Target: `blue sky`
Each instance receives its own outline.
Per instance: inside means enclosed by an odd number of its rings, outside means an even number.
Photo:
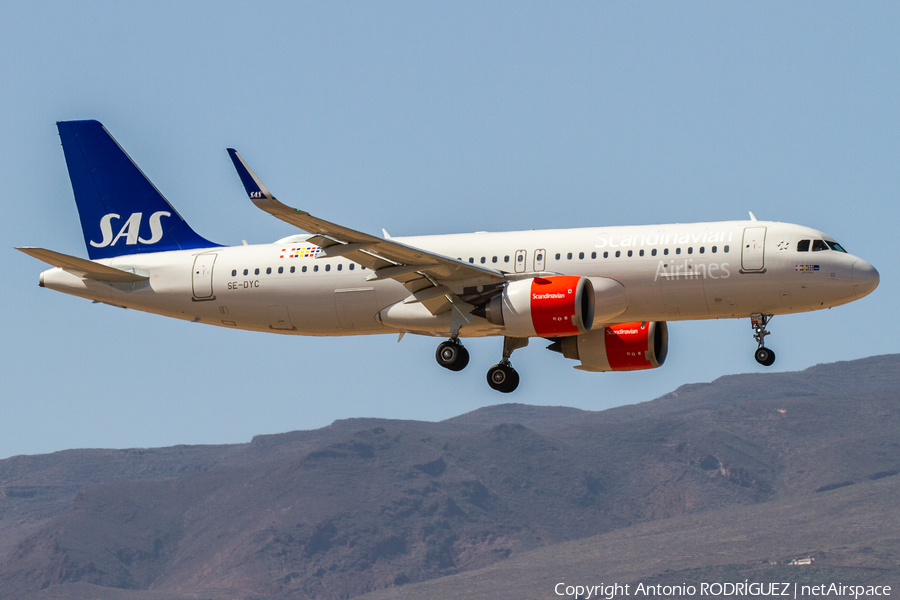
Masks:
[[[638,373],[588,374],[537,342],[513,355],[523,383],[511,396],[489,390],[484,371],[500,357],[500,340],[470,340],[471,364],[461,374],[444,371],[434,362],[435,339],[417,337],[304,338],[231,331],[115,309],[37,287],[41,263],[11,248],[31,244],[86,257],[55,121],[71,119],[100,119],[198,233],[222,244],[266,243],[295,232],[247,202],[224,148],[235,146],[280,200],[363,231],[400,235],[743,219],[751,209],[760,219],[799,223],[826,231],[881,271],[881,285],[873,295],[845,307],[773,319],[769,343],[779,354],[774,370],[795,370],[822,363],[897,351],[898,259],[892,245],[898,220],[900,57],[900,8],[894,3],[590,3],[2,2],[0,25],[0,178],[7,186],[0,255],[6,278],[2,331],[0,457],[80,447],[135,447],[248,441],[252,435],[322,427],[336,419],[367,416],[437,420],[504,401],[598,409],[655,398],[684,383],[708,381],[729,373],[758,372],[749,322],[729,320],[670,324],[670,356],[662,369]]]

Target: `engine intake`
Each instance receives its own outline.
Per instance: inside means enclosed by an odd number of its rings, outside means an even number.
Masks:
[[[662,366],[667,356],[668,344],[667,324],[663,322],[640,322],[614,325],[575,336],[562,338],[549,345],[548,349],[562,353],[565,357],[582,361],[575,369],[589,371],[624,371],[650,369]]]
[[[595,297],[590,279],[574,276],[552,276],[519,280],[508,283],[502,292],[491,299],[489,303],[474,310],[472,314],[485,318],[492,324],[505,327],[508,336],[527,337],[531,336],[552,337],[574,336],[589,331],[593,323]]]

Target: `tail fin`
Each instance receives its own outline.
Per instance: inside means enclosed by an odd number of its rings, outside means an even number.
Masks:
[[[93,260],[129,254],[185,249],[216,247],[218,245],[198,236],[97,120],[57,122],[89,257]]]

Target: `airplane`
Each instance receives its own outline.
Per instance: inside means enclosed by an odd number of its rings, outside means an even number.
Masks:
[[[305,232],[264,245],[221,246],[195,233],[98,120],[57,122],[89,260],[31,246],[18,249],[55,267],[40,273],[39,286],[107,304],[220,327],[292,335],[331,336],[408,333],[447,338],[436,347],[437,364],[452,371],[464,370],[470,359],[461,339],[490,336],[503,337],[501,360],[487,371],[487,381],[492,389],[508,394],[517,388],[520,378],[509,357],[536,337],[550,342],[547,348],[577,362],[576,369],[599,372],[651,369],[663,366],[668,352],[668,321],[749,317],[756,345],[755,359],[765,367],[774,364],[775,352],[764,344],[772,316],[831,308],[862,298],[879,286],[878,271],[825,233],[801,225],[756,220],[737,221],[397,237],[377,237],[323,219],[279,202],[234,149],[227,150],[246,193],[255,206]]]

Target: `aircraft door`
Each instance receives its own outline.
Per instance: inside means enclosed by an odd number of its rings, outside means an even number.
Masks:
[[[741,262],[743,272],[758,272],[764,270],[764,250],[766,231],[766,227],[748,227],[744,229]]]
[[[515,257],[515,272],[520,273],[525,272],[526,268],[526,250],[517,250]]]
[[[214,300],[212,282],[213,268],[217,255],[216,253],[197,254],[193,266],[192,281],[193,301]]]
[[[534,271],[539,272],[544,271],[545,265],[545,261],[546,253],[544,249],[538,249],[534,251]]]

